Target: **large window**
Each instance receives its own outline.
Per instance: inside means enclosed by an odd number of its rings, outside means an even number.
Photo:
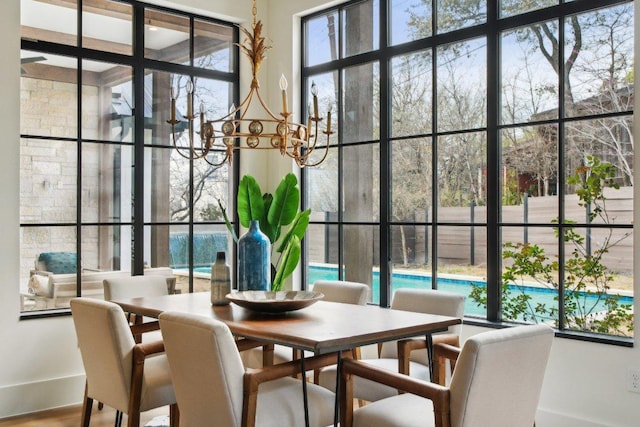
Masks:
[[[402,287],[434,288],[465,294],[467,321],[514,322],[547,322],[566,335],[631,345],[632,329],[633,96],[633,3],[626,0],[580,1],[484,1],[370,0],[347,3],[303,19],[303,88],[315,83],[321,90],[321,104],[336,104],[339,114],[337,133],[332,136],[328,159],[318,168],[304,170],[305,202],[312,211],[305,258],[307,284],[321,278],[338,278],[370,284],[373,304],[389,305],[395,289]]]
[[[101,296],[103,278],[135,274],[174,274],[177,278],[176,289],[182,292],[204,290],[209,286],[208,275],[198,273],[198,267],[212,264],[218,251],[232,250],[217,200],[229,207],[234,185],[234,165],[214,167],[202,160],[194,162],[180,155],[173,145],[188,146],[187,89],[193,90],[195,109],[202,103],[208,115],[221,116],[237,99],[238,71],[236,46],[238,31],[232,24],[129,0],[74,1],[22,0],[21,145],[20,219],[21,225],[21,306],[24,316],[67,308],[71,296]],[[175,136],[169,124],[172,92],[176,99]]]

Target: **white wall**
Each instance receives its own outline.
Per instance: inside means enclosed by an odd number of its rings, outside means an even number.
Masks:
[[[3,0],[0,21],[0,55],[4,60],[0,67],[1,96],[0,101],[0,127],[3,131],[2,152],[0,163],[0,223],[2,227],[2,242],[0,246],[0,362],[0,418],[80,402],[84,383],[83,372],[70,316],[24,321],[18,321],[19,248],[18,181],[19,137],[19,0]],[[541,400],[538,427],[555,427],[640,426],[640,394],[626,392],[626,376],[628,368],[640,368],[640,351],[636,337],[636,348],[627,348],[562,339],[555,339]],[[335,3],[316,0],[259,0],[258,12],[275,47],[269,53],[260,78],[264,93],[271,92],[268,103],[278,105],[277,81],[281,73],[285,73],[290,83],[290,94],[299,93],[299,15]],[[250,20],[250,1],[198,0],[178,0],[161,3],[174,7],[179,3],[190,10],[215,10],[215,16],[238,22]],[[257,156],[244,157],[241,173],[251,173],[268,181],[273,188],[286,172],[294,169],[289,161],[280,159],[276,153],[269,153],[266,160]],[[462,330],[465,337],[480,332],[481,328],[466,326]],[[291,110],[299,112],[299,100],[290,100]],[[640,212],[640,195],[636,192],[636,212]],[[640,296],[640,282],[636,279],[635,294]],[[636,7],[636,26],[639,21],[640,10]],[[638,259],[640,249],[634,248],[634,258]],[[636,312],[640,307],[640,299],[636,299]],[[247,81],[243,73],[243,84],[246,89]],[[640,321],[636,318],[636,331],[640,326]],[[640,125],[640,120],[636,118],[636,130]],[[636,171],[640,161],[636,155]],[[636,45],[636,57],[640,49]]]

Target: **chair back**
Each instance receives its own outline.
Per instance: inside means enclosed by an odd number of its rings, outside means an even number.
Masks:
[[[107,405],[124,412],[128,412],[130,386],[132,373],[133,350],[135,343],[123,311],[121,307],[111,302],[88,298],[75,298],[70,301],[71,310],[87,380],[87,395]]]
[[[364,305],[368,302],[369,288],[366,284],[355,282],[332,280],[319,280],[314,283],[312,290],[324,294],[324,300],[326,301],[353,304],[360,305]]]
[[[465,295],[437,290],[401,288],[395,291],[391,306],[392,309],[424,313],[457,317],[463,318],[464,313]],[[382,345],[380,356],[382,358],[397,358],[397,346],[395,342],[389,342]],[[426,351],[422,350],[412,352],[410,359],[423,364],[427,365],[427,356]],[[461,327],[460,325],[455,325],[450,327],[446,333],[459,335]]]
[[[534,424],[535,416],[554,333],[550,327],[542,324],[509,328],[482,333],[469,338],[464,344],[451,381],[450,389],[451,427],[479,427],[483,426],[502,427],[530,427]]]
[[[200,316],[183,313],[165,312],[159,316],[161,330],[164,338],[165,350],[169,363],[177,401],[180,411],[181,425],[190,426],[218,425],[223,426],[240,426],[242,418],[244,368],[233,337],[229,329],[224,323]]]
[[[167,295],[168,291],[166,277],[158,275],[139,275],[135,276],[112,278],[103,280],[104,293],[105,299],[110,301],[127,299],[141,297],[147,297]]]

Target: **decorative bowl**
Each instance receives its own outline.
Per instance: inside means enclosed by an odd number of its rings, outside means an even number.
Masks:
[[[242,307],[253,311],[267,313],[280,313],[298,310],[308,306],[323,298],[324,294],[318,292],[304,291],[233,291],[225,296],[232,302]]]

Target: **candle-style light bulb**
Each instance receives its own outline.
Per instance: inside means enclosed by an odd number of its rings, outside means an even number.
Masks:
[[[175,90],[173,86],[172,86],[170,90],[170,118],[171,122],[175,122],[176,120],[176,107]]]
[[[235,104],[233,102],[229,108],[229,115],[233,114],[235,112],[236,108]]]
[[[204,127],[206,118],[205,117],[205,107],[204,102],[200,102],[200,135],[202,140],[204,141],[205,137],[205,132]]]
[[[318,119],[318,101],[317,97],[318,91],[317,87],[314,81],[312,81],[311,90],[312,95],[313,99],[313,103],[314,111],[313,109],[314,117],[314,118]]]
[[[192,118],[193,114],[193,84],[191,80],[188,80],[186,85],[187,95],[187,118]]]
[[[287,92],[288,83],[283,73],[280,78],[279,83],[282,95],[282,100],[283,112],[284,114],[288,113]]]

